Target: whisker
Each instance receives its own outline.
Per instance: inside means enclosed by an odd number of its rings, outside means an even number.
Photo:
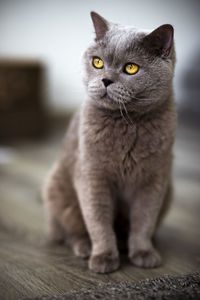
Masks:
[[[147,98],[138,98],[134,96],[133,96],[132,100],[133,99],[140,101],[153,101],[153,99]]]
[[[134,124],[129,115],[125,105],[123,101],[122,100],[122,104],[127,116],[129,121],[130,121],[131,125],[134,126]]]
[[[123,121],[124,119],[127,124],[128,122],[124,115],[122,110],[120,101],[118,100],[120,110],[120,114],[121,114]]]

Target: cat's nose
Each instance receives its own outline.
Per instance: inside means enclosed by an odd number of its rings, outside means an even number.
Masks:
[[[104,78],[103,80],[102,78],[102,82],[103,82],[105,87],[106,87],[113,83],[113,81],[109,79]]]

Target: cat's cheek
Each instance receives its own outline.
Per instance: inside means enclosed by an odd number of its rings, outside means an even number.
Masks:
[[[93,100],[99,101],[100,100],[105,96],[105,89],[97,89],[99,88],[95,89],[94,87],[88,87],[88,96]]]
[[[131,97],[132,91],[126,88],[121,84],[114,84],[110,86],[111,87],[107,89],[108,96],[115,102],[119,103],[120,102],[127,103],[131,101]]]

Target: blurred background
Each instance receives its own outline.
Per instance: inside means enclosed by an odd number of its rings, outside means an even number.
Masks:
[[[20,70],[21,64],[28,69],[32,67],[37,74],[36,78],[42,74],[43,77],[39,79],[42,105],[49,114],[62,114],[67,111],[76,109],[85,98],[85,92],[82,84],[81,59],[82,54],[94,38],[94,31],[89,13],[93,9],[109,20],[126,25],[131,25],[137,28],[154,29],[164,23],[171,23],[175,29],[175,39],[177,55],[177,60],[175,80],[175,85],[176,100],[181,108],[192,114],[195,121],[199,118],[200,110],[199,98],[200,94],[200,39],[199,35],[200,21],[200,4],[198,0],[167,1],[153,0],[149,1],[145,0],[136,1],[132,0],[121,1],[117,0],[109,1],[103,0],[99,1],[91,0],[82,1],[52,0],[20,0],[16,1],[8,0],[0,0],[0,57],[1,61],[13,60],[13,68],[17,63]],[[1,79],[0,85],[1,95],[0,102],[6,102],[3,95],[6,83]],[[13,90],[22,88],[21,95],[23,87],[16,87],[17,83],[8,78],[9,84]],[[4,104],[8,110],[8,103]],[[20,80],[20,74],[16,77]],[[36,85],[31,88],[36,89]],[[23,86],[23,78],[21,84]]]
[[[79,108],[86,96],[82,82],[82,69],[81,60],[82,54],[95,37],[90,15],[90,11],[94,10],[110,21],[143,29],[153,29],[165,23],[174,25],[177,62],[174,83],[175,94],[179,118],[176,140],[174,150],[174,183],[175,188],[174,205],[160,233],[159,244],[165,259],[164,267],[154,271],[139,271],[128,269],[130,277],[118,277],[126,280],[161,274],[181,274],[193,271],[200,263],[199,217],[200,213],[200,135],[200,0],[168,0],[122,0],[86,0],[82,1],[54,0],[0,0],[0,245],[0,282],[5,282],[1,286],[1,299],[9,299],[36,296],[36,291],[45,294],[56,294],[60,285],[60,291],[83,286],[77,283],[80,274],[83,282],[88,275],[86,262],[82,262],[82,266],[67,250],[45,250],[39,241],[44,239],[44,220],[41,197],[41,188],[45,178],[53,162],[59,155],[61,142],[72,112]],[[71,270],[71,274],[75,274],[74,280],[65,280],[61,288],[60,278],[66,278],[66,269]],[[53,263],[55,266],[56,278],[50,277]],[[16,273],[20,275],[16,281]],[[30,281],[25,284],[26,278]],[[56,255],[62,252],[62,256]],[[65,259],[67,254],[69,259]]]

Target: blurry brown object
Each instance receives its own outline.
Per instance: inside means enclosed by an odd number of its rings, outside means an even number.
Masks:
[[[45,123],[44,114],[41,91],[42,85],[43,68],[40,62],[29,60],[0,60],[0,140],[4,139],[29,136],[36,136],[41,135],[44,131],[44,127]]]

